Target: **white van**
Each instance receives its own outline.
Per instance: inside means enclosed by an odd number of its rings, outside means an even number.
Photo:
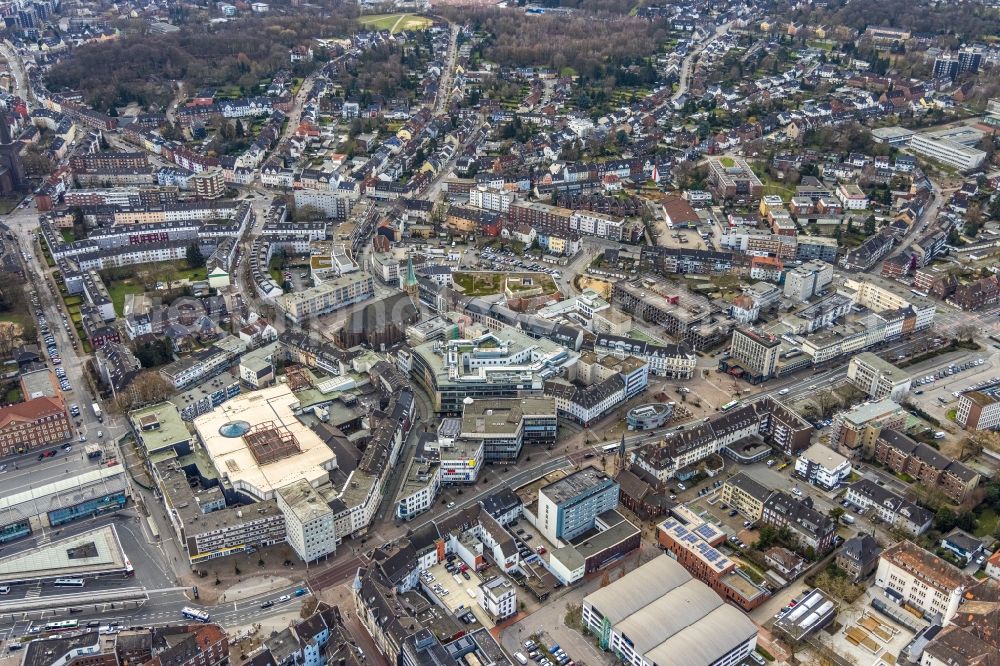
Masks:
[[[524,665],[528,664],[528,659],[524,654],[520,652],[516,652],[514,655],[515,658],[520,664]]]

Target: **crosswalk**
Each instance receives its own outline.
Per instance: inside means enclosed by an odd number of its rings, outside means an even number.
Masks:
[[[32,599],[37,598],[41,596],[41,591],[40,587],[34,587],[27,590],[25,594],[25,599]]]

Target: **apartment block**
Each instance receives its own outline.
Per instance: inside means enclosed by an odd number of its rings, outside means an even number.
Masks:
[[[343,275],[305,290],[287,293],[281,296],[276,303],[283,312],[286,318],[298,325],[311,318],[327,314],[370,299],[374,297],[374,284],[372,276],[359,272]]]
[[[832,548],[836,525],[827,515],[813,508],[811,498],[806,497],[802,500],[776,490],[764,504],[761,521],[777,529],[788,527],[801,550],[811,549],[817,554],[822,554]]]
[[[881,521],[916,536],[924,533],[932,525],[933,513],[913,503],[868,479],[863,478],[849,486],[843,497],[860,510],[872,509]]]
[[[830,437],[831,446],[850,459],[870,458],[875,454],[876,442],[883,429],[902,429],[906,420],[906,414],[899,404],[889,399],[860,404],[847,411],[836,414],[832,425]]]
[[[747,162],[741,158],[729,157],[712,158],[708,159],[709,173],[709,185],[714,195],[721,200],[730,200],[740,203],[751,203],[759,200],[763,192],[763,184],[754,173]]]
[[[785,277],[784,292],[785,296],[797,301],[806,301],[826,288],[833,281],[833,266],[825,261],[811,260],[787,272]]]
[[[796,475],[825,490],[833,490],[846,481],[852,472],[852,466],[846,457],[819,443],[811,446],[798,457],[795,464],[795,471]]]
[[[277,504],[285,519],[286,539],[301,559],[306,562],[314,562],[320,558],[334,553],[342,538],[336,533],[335,522],[335,514],[345,508],[334,494],[315,489],[305,480],[300,480],[292,484],[278,489],[276,493]]]
[[[956,422],[968,430],[1000,430],[1000,382],[996,382],[972,391],[964,391],[960,393],[956,417]]]
[[[886,428],[882,430],[875,443],[874,452],[874,460],[898,473],[909,475],[925,488],[933,489],[941,492],[955,503],[960,503],[975,489],[980,480],[980,475],[959,461],[952,460],[926,444],[916,442],[898,430]]]
[[[493,621],[498,623],[512,616],[517,612],[516,589],[510,581],[500,575],[480,584],[478,588],[477,600],[479,604],[487,613]]]
[[[773,491],[755,480],[745,473],[741,472],[726,480],[721,489],[721,502],[727,504],[750,521],[757,521],[761,519],[763,512],[764,504],[771,495]]]
[[[538,527],[546,538],[553,543],[568,541],[593,528],[597,516],[617,507],[620,486],[611,477],[591,467],[586,467],[540,489],[538,495]]]
[[[873,353],[863,352],[852,357],[849,363],[847,376],[849,380],[870,398],[876,400],[882,400],[886,398],[898,401],[911,389],[911,378],[909,374]]]
[[[742,326],[734,329],[729,353],[731,358],[719,363],[720,367],[728,372],[741,376],[752,384],[757,384],[773,377],[780,352],[780,341],[777,337],[750,326]]]

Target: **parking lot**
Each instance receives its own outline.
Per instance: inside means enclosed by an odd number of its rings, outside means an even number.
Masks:
[[[923,364],[914,368],[916,376],[911,391],[914,401],[923,409],[945,423],[949,411],[957,407],[957,397],[955,393],[980,385],[1000,380],[1000,352],[990,347],[981,351],[950,355],[950,357],[929,368]],[[949,366],[955,364],[958,369],[970,361],[979,360],[981,363],[947,374]],[[933,377],[933,381],[927,381],[928,377]]]
[[[491,629],[495,624],[478,602],[478,589],[482,580],[475,571],[469,569],[460,573],[453,574],[447,571],[445,563],[441,563],[429,568],[421,578],[421,582],[431,596],[435,597],[450,611],[458,616],[462,615],[460,609],[470,610],[481,625]],[[455,559],[456,565],[462,565],[461,560]]]

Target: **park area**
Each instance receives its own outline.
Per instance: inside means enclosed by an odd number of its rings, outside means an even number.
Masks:
[[[381,14],[361,16],[357,19],[361,25],[374,30],[388,30],[392,33],[413,30],[425,30],[433,24],[431,19],[413,14],[400,13],[398,14]]]
[[[505,286],[509,288],[513,294],[540,289],[541,293],[546,295],[556,293],[558,288],[553,279],[548,274],[531,272],[523,273],[499,273],[483,271],[470,271],[468,272],[456,272],[453,277],[455,283],[463,292],[467,296],[476,297],[496,295],[504,292]]]

